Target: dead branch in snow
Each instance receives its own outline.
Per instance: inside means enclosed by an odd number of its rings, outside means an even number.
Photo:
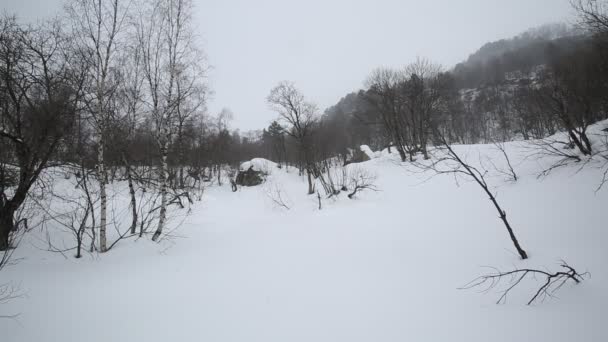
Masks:
[[[193,200],[191,198],[189,193],[187,192],[183,192],[181,193],[177,193],[173,194],[173,198],[169,201],[168,200],[167,206],[173,205],[173,204],[177,205],[181,208],[179,209],[184,209],[185,207],[183,200],[182,202],[182,197],[186,198],[187,199],[189,204],[193,204]],[[151,210],[152,212],[157,210],[162,209],[162,205],[159,205]]]
[[[281,189],[278,185],[274,184],[271,188],[267,188],[266,191],[266,195],[279,207],[281,207],[287,210],[291,209],[287,202],[283,197],[283,193]]]
[[[576,152],[571,142],[567,142],[554,138],[547,138],[530,142],[530,150],[534,152],[528,158],[538,158],[551,157],[557,159],[551,165],[540,172],[538,177],[544,177],[550,174],[554,170],[570,164],[571,163],[577,163],[582,161],[581,157]]]
[[[578,284],[584,280],[590,274],[587,272],[583,273],[579,273],[565,262],[563,260],[561,264],[562,271],[558,271],[554,273],[542,270],[525,268],[526,269],[517,269],[507,272],[501,272],[496,268],[494,273],[478,277],[461,288],[466,290],[476,288],[482,288],[482,292],[487,292],[495,288],[507,278],[507,287],[499,298],[496,303],[498,304],[506,302],[507,297],[512,290],[516,287],[526,278],[531,278],[535,280],[539,278],[544,279],[542,284],[527,303],[527,305],[531,305],[539,300],[544,301],[547,297],[554,298],[554,294],[564,286],[569,281]]]

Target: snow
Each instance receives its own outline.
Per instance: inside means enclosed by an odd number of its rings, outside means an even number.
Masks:
[[[27,296],[0,306],[0,314],[21,313],[17,321],[0,318],[3,341],[93,341],[316,341],[496,341],[607,341],[608,275],[606,269],[608,237],[607,223],[608,188],[595,192],[604,173],[600,165],[575,163],[552,171],[547,177],[536,177],[553,160],[549,157],[528,157],[530,150],[522,141],[505,145],[520,180],[514,183],[494,171],[487,175],[522,245],[531,257],[526,261],[519,260],[491,203],[475,183],[449,175],[433,176],[398,160],[398,155],[383,151],[378,158],[356,165],[376,174],[379,192],[363,192],[353,201],[344,195],[323,202],[323,210],[319,210],[316,196],[306,196],[306,181],[292,168],[279,170],[270,162],[258,159],[240,167],[267,167],[273,171],[264,186],[244,188],[233,194],[229,186],[208,188],[172,237],[154,245],[149,239],[127,240],[105,255],[88,255],[78,260],[42,250],[44,233],[38,229],[26,236],[15,255],[19,263],[0,272],[0,284],[9,280],[19,284]],[[566,285],[557,293],[558,297],[532,306],[525,305],[539,284],[529,280],[513,291],[504,305],[496,305],[500,288],[485,294],[457,289],[485,271],[484,265],[506,270],[517,267],[557,269],[561,258],[580,271],[591,271],[592,277],[579,285]],[[492,145],[455,146],[456,151],[475,163],[480,155],[488,157],[499,167],[505,166],[501,153]],[[280,207],[271,198],[277,188],[289,202],[290,210]]]
[[[252,167],[254,171],[263,172],[266,174],[270,174],[273,169],[277,168],[277,164],[269,160],[262,158],[255,158],[250,161],[245,162],[241,164],[239,169],[242,171],[246,171]]]
[[[378,156],[376,153],[372,151],[370,147],[366,145],[362,145],[361,147],[360,145],[360,150],[367,155],[370,159],[377,158]]]

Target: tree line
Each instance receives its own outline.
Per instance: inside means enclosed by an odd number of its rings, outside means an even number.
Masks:
[[[221,184],[235,173],[240,162],[257,156],[275,160],[282,167],[293,168],[306,177],[308,194],[319,192],[315,187],[319,182],[329,197],[342,189],[336,167],[352,162],[360,145],[367,144],[374,149],[393,148],[404,162],[430,158],[430,146],[455,143],[495,142],[516,139],[543,139],[558,132],[565,132],[564,147],[588,156],[595,152],[586,130],[593,123],[608,117],[608,22],[605,2],[581,0],[573,2],[585,30],[575,34],[540,35],[563,40],[543,41],[538,34],[519,39],[516,50],[486,47],[484,54],[502,63],[487,62],[476,68],[477,58],[450,71],[422,57],[400,68],[379,68],[371,72],[362,90],[348,95],[322,114],[314,102],[304,96],[292,82],[282,82],[268,92],[267,103],[279,118],[258,134],[241,133],[230,128],[231,112],[227,109],[210,116],[206,106],[210,92],[204,53],[198,46],[192,23],[192,0],[68,0],[61,17],[33,25],[24,25],[14,16],[4,15],[0,22],[0,251],[10,248],[12,234],[27,225],[20,212],[30,192],[48,167],[69,165],[88,199],[76,234],[91,233],[92,249],[105,253],[114,244],[107,241],[108,211],[107,184],[119,179],[128,182],[132,220],[128,234],[149,235],[157,241],[166,229],[167,208],[191,199],[191,194],[207,181]],[[144,191],[158,195],[149,211],[139,210]],[[565,153],[550,142],[541,147],[547,151],[578,159],[578,153]],[[153,211],[155,220],[145,218]]]
[[[207,65],[202,51],[198,46],[192,23],[193,3],[189,0],[68,0],[60,16],[37,24],[24,25],[15,16],[3,15],[0,22],[0,251],[11,247],[13,232],[21,229],[19,215],[28,195],[46,169],[53,166],[72,166],[81,187],[98,191],[93,213],[87,210],[88,224],[94,216],[95,249],[101,252],[108,251],[107,231],[109,222],[107,184],[117,178],[128,180],[133,209],[133,227],[142,219],[136,211],[135,188],[148,188],[159,195],[158,216],[152,239],[157,241],[165,227],[167,209],[172,199],[172,189],[186,187],[184,179],[188,174],[197,179],[203,178],[202,166],[223,164],[225,141],[232,138],[226,131],[226,114],[213,118],[206,115],[206,104],[209,91],[206,79]]]

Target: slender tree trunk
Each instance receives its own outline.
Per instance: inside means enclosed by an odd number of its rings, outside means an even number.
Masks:
[[[528,255],[527,254],[520,245],[508,221],[506,216],[506,212],[500,207],[495,197],[490,190],[484,179],[482,174],[478,177],[468,164],[467,164],[456,154],[452,148],[444,138],[442,138],[442,142],[446,147],[451,155],[460,165],[466,169],[467,174],[471,176],[476,182],[485,192],[489,197],[498,212],[500,217],[504,224],[514,245],[520,256],[523,260],[528,259]]]
[[[80,231],[78,232],[77,233],[77,243],[75,259],[76,258],[78,259],[81,258],[82,240],[82,235]]]
[[[422,153],[423,151],[423,156],[425,160],[429,160],[430,159],[428,154],[427,145],[426,141],[422,143],[421,147]]]
[[[184,172],[183,163],[180,163],[179,170],[179,187],[180,189],[184,189],[185,188],[184,179]]]
[[[485,186],[484,189],[489,196],[495,207],[500,214],[500,217],[509,233],[510,238],[517,250],[519,255],[524,260],[529,258],[527,254],[520,245],[507,219],[505,211],[501,209],[495,198],[491,192]]]
[[[123,152],[122,156],[124,167],[125,165],[127,177],[130,196],[131,197],[130,204],[132,211],[132,223],[130,229],[132,235],[136,233],[137,220],[138,220],[137,210],[136,195],[134,186],[132,176],[131,168]]]
[[[405,151],[402,146],[401,147],[399,143],[396,147],[400,156],[402,162],[408,161],[407,160],[407,156]]]
[[[106,228],[107,224],[107,202],[106,183],[107,175],[105,167],[104,156],[104,141],[102,136],[99,141],[98,152],[98,174],[100,190],[100,219],[99,240],[100,252],[102,253],[106,252],[107,248]]]
[[[168,152],[168,141],[164,141],[162,146],[161,153],[161,204],[160,208],[159,221],[157,229],[152,238],[153,241],[157,241],[162,233],[165,223],[166,219],[167,205],[167,194],[168,172],[167,154]]]
[[[398,131],[398,128],[395,127],[393,133],[395,146],[400,156],[402,162],[403,162],[407,161],[407,157],[405,149],[405,145],[403,141],[402,137]]]
[[[307,172],[308,188],[308,193],[309,195],[315,193],[314,189],[314,185],[312,179],[311,171],[310,168],[307,168]]]
[[[216,166],[217,170],[217,176],[218,186],[222,186],[221,177],[221,166],[219,164]]]
[[[592,147],[587,135],[584,129],[583,129],[580,134],[582,140],[586,148],[589,155],[593,154],[592,153]]]
[[[11,247],[10,244],[10,233],[14,228],[14,224],[13,220],[14,212],[11,208],[7,207],[0,209],[0,251],[4,251]]]
[[[428,136],[426,132],[425,133],[424,125],[421,125],[420,139],[421,147],[421,148],[423,155],[424,160],[428,160],[429,158],[427,147],[428,143]]]
[[[87,208],[84,218],[83,218],[77,231],[76,232],[77,243],[76,252],[76,259],[81,258],[82,254],[81,252],[82,248],[83,238],[84,233],[88,219],[89,213],[91,209],[92,208],[88,207]]]
[[[589,150],[586,148],[578,137],[573,129],[569,129],[569,135],[572,141],[577,147],[582,154],[583,152],[583,155],[589,155],[591,154]]]

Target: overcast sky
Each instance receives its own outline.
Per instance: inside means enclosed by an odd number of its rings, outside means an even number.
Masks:
[[[293,0],[193,0],[196,6],[195,23],[212,68],[210,75],[211,86],[215,93],[209,105],[210,113],[217,113],[223,107],[231,108],[235,115],[232,127],[244,130],[264,128],[276,115],[267,108],[265,99],[272,87],[282,80],[294,81],[304,94],[323,109],[334,104],[343,96],[362,87],[363,81],[372,69],[379,66],[402,66],[420,56],[427,57],[449,68],[462,61],[486,42],[511,37],[529,28],[556,21],[570,21],[572,14],[568,0]],[[62,0],[0,0],[1,8],[14,12],[26,20],[51,15],[60,9]]]

